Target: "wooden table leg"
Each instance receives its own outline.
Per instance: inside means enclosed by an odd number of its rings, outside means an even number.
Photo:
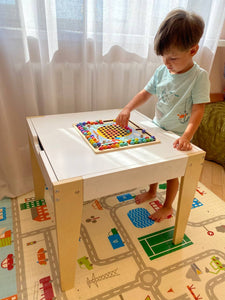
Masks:
[[[33,178],[34,189],[35,199],[37,200],[44,199],[45,189],[45,182],[40,168],[38,163],[36,155],[35,155],[33,147],[29,137],[29,143],[31,159],[32,170]]]
[[[177,209],[174,234],[173,241],[174,245],[181,243],[183,239],[186,227],[190,213],[195,193],[200,175],[205,155],[204,151],[203,153],[191,155],[188,158],[185,174],[181,179],[179,195]]]
[[[81,177],[77,177],[66,181],[59,181],[58,183],[54,183],[54,187],[53,190],[55,207],[56,225],[57,232],[58,250],[59,265],[60,273],[61,287],[62,291],[68,290],[74,287],[75,277],[75,271],[77,263],[77,254],[80,232],[80,228],[82,215],[83,199],[83,181]]]

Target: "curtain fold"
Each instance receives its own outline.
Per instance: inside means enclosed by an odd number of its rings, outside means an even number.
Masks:
[[[136,93],[142,89],[162,61],[154,52],[153,45],[154,37],[160,23],[170,10],[178,7],[194,11],[202,16],[206,25],[204,35],[200,42],[200,48],[195,60],[203,67],[210,72],[223,24],[225,12],[225,0],[120,0],[116,1],[106,0],[0,0],[0,146],[0,199],[4,196],[15,197],[33,189],[27,133],[26,126],[26,116],[65,113],[116,108],[122,108]],[[145,114],[152,117],[154,112],[154,104],[155,100],[151,98],[140,110]]]

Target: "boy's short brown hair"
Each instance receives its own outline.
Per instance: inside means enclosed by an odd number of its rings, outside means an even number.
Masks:
[[[180,9],[176,9],[169,13],[161,24],[155,37],[154,42],[154,49],[157,55],[162,55],[172,47],[175,47],[181,51],[188,50],[195,45],[198,44],[204,30],[204,22],[202,18],[198,15],[192,12],[190,12]]]

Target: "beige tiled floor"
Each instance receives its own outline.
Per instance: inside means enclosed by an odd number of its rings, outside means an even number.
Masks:
[[[220,165],[216,163],[209,161],[205,161],[203,166],[202,173],[200,178],[200,182],[201,182],[208,188],[218,196],[225,201],[225,169]]]

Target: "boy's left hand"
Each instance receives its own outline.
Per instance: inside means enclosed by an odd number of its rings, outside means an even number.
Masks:
[[[187,138],[182,136],[183,137],[178,138],[173,144],[174,145],[172,146],[178,150],[184,151],[188,151],[192,149],[192,146],[190,142]]]

